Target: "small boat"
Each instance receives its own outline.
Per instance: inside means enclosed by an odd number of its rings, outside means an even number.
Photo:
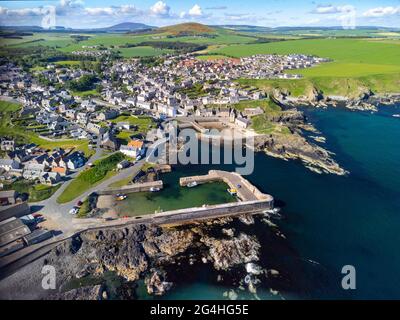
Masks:
[[[264,210],[263,213],[266,214],[276,214],[280,212],[280,208],[271,208],[273,209]]]
[[[237,194],[237,190],[233,188],[228,188],[227,190],[230,195],[235,196]]]
[[[157,192],[161,190],[160,188],[156,187],[151,187],[150,190],[150,192]]]
[[[188,182],[187,187],[191,188],[197,186],[198,185],[196,181],[193,181],[189,183]]]
[[[117,194],[116,196],[116,200],[119,201],[125,200],[127,197],[126,195],[122,194]]]
[[[393,114],[393,117],[397,117],[400,118],[400,114]]]

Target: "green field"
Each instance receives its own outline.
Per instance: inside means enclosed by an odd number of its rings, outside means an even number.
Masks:
[[[155,128],[155,126],[154,122],[152,118],[147,116],[134,116],[126,114],[121,114],[121,115],[111,121],[112,123],[125,122],[129,122],[130,125],[139,127],[138,128],[138,132],[146,133],[150,128]]]
[[[86,191],[91,188],[97,185],[103,181],[111,177],[116,173],[115,169],[117,164],[124,159],[123,153],[116,153],[106,157],[98,160],[93,163],[94,167],[81,172],[67,187],[59,197],[58,196],[57,203],[65,203],[73,200]]]
[[[101,45],[115,51],[119,51],[124,58],[154,56],[175,52],[171,50],[154,48],[149,46],[142,46],[126,48],[120,47],[131,44],[135,45],[147,41],[176,41],[207,45],[207,49],[198,51],[198,59],[217,59],[227,57],[241,57],[256,54],[288,54],[293,53],[310,54],[332,59],[332,61],[312,68],[287,71],[303,75],[305,79],[297,80],[243,80],[242,83],[269,90],[276,88],[282,89],[295,96],[308,95],[316,90],[326,94],[337,95],[356,96],[368,89],[378,93],[398,92],[400,77],[400,43],[399,32],[387,29],[375,29],[337,30],[315,28],[296,30],[274,30],[258,28],[255,33],[246,29],[237,31],[221,28],[216,28],[207,34],[200,34],[189,36],[176,36],[166,28],[157,33],[142,34],[102,33],[88,35],[89,39],[78,42],[67,33],[35,33],[22,39],[1,39],[1,45],[12,47],[25,47],[41,45],[56,48],[61,51],[68,53],[78,50],[94,50],[81,47]],[[79,62],[69,61],[58,61],[57,64],[73,66]],[[96,94],[91,90],[87,92],[75,92],[76,95],[86,96]],[[286,40],[261,43],[263,39]]]
[[[149,46],[137,46],[139,47],[125,48],[119,48],[117,49],[121,54],[124,58],[138,57],[155,56],[156,56],[169,53],[173,53],[173,50],[163,49],[154,48]]]
[[[316,55],[322,57],[333,59],[334,61],[317,67],[303,70],[297,70],[295,71],[309,77],[318,76],[363,76],[373,74],[393,73],[400,72],[400,40],[397,44],[375,41],[371,41],[356,39],[314,39],[310,40],[295,40],[269,43],[259,44],[235,45],[227,46],[216,50],[212,53],[237,57],[241,57],[256,54],[288,54],[299,53]]]
[[[228,46],[214,50],[213,54],[225,54],[231,56],[240,57],[255,54],[282,54],[299,53],[310,54],[334,60],[309,69],[293,70],[289,72],[302,74],[305,78],[298,80],[241,80],[241,84],[255,86],[270,91],[274,88],[284,89],[294,96],[308,95],[315,89],[327,94],[355,97],[369,89],[378,93],[387,93],[398,92],[400,83],[400,41],[373,41],[364,39],[307,39],[261,44],[236,45]]]

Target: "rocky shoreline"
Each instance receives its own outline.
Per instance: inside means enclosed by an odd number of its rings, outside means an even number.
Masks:
[[[324,96],[322,93],[315,90],[307,96],[295,98],[288,93],[275,89],[271,97],[284,110],[278,115],[267,116],[271,122],[282,124],[290,128],[291,134],[280,134],[274,133],[267,135],[260,135],[255,137],[255,151],[263,151],[270,156],[286,160],[295,159],[301,160],[308,169],[317,173],[328,173],[340,175],[344,175],[349,172],[342,168],[332,157],[334,154],[315,143],[324,144],[327,140],[307,120],[303,113],[297,109],[300,107],[311,106],[318,108],[341,107],[355,111],[363,111],[376,112],[379,105],[388,105],[400,103],[400,94],[396,94],[376,95],[368,89],[361,93],[359,97],[355,98],[350,98],[342,96]],[[314,141],[304,138],[304,132],[309,132],[317,134],[309,137]]]
[[[332,157],[333,154],[315,143],[304,137],[304,132],[309,132],[320,136],[313,136],[313,140],[321,143],[325,143],[325,139],[311,123],[308,123],[304,113],[292,107],[283,111],[278,115],[268,116],[268,120],[288,127],[291,132],[290,134],[280,134],[272,133],[268,135],[260,135],[256,136],[254,142],[256,151],[263,151],[270,156],[286,160],[297,159],[302,161],[308,169],[318,173],[330,173],[340,175],[344,175],[348,172],[339,165]]]
[[[220,282],[228,286],[241,287],[226,292],[226,298],[236,298],[239,290],[256,296],[258,287],[262,287],[273,295],[279,295],[279,285],[270,285],[282,278],[282,271],[278,271],[279,266],[265,267],[260,263],[262,247],[257,236],[251,233],[255,223],[260,224],[279,241],[285,241],[284,237],[268,217],[246,217],[220,219],[199,224],[166,229],[144,224],[93,231],[86,231],[77,236],[62,243],[48,254],[20,270],[0,283],[0,294],[3,299],[62,299],[80,300],[93,299],[97,300],[110,299],[135,299],[139,280],[143,283],[148,295],[160,297],[189,277],[197,273],[192,271],[205,266],[211,269],[216,282]],[[40,271],[44,264],[54,266],[57,277],[57,289],[48,291],[40,289],[40,284],[43,276]],[[119,284],[117,288],[110,289],[103,280],[110,272]],[[287,285],[288,279],[282,282]]]
[[[292,107],[294,108],[304,106],[311,106],[319,108],[336,107],[342,107],[356,111],[365,111],[376,112],[378,105],[392,105],[400,102],[400,93],[382,94],[375,94],[369,89],[365,88],[358,96],[353,98],[344,96],[325,95],[315,89],[306,96],[292,97],[289,93],[278,90],[274,90],[273,95],[274,99],[280,104],[287,107]]]

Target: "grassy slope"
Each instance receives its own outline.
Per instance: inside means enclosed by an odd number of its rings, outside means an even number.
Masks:
[[[67,187],[63,192],[57,199],[57,203],[65,203],[73,200],[83,193],[87,190],[97,185],[116,174],[115,170],[116,166],[125,157],[120,153],[116,153],[104,158],[98,160],[94,162],[94,167],[81,172]]]
[[[314,39],[310,40],[297,40],[263,44],[234,45],[214,50],[214,54],[224,54],[238,57],[256,54],[264,54],[273,53],[282,54],[297,53],[312,54],[335,60],[313,68],[291,71],[304,75],[304,79],[298,80],[244,80],[242,83],[259,87],[268,90],[275,87],[286,89],[295,96],[307,94],[314,86],[326,94],[356,96],[366,88],[370,88],[375,92],[384,93],[397,92],[400,84],[400,42],[373,41],[357,39]]]
[[[53,149],[58,147],[67,148],[74,148],[78,150],[83,151],[88,158],[92,153],[93,155],[93,151],[88,148],[88,140],[73,140],[73,139],[49,141],[41,138],[36,134],[22,127],[17,126],[12,124],[11,119],[11,113],[20,110],[20,105],[13,103],[2,101],[0,99],[0,111],[1,115],[0,120],[0,136],[11,136],[20,141],[28,143],[30,142],[36,144],[40,147],[46,149]]]

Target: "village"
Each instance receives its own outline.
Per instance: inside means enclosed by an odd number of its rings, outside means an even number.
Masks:
[[[13,184],[23,182],[27,185],[54,187],[52,192],[68,181],[74,180],[80,172],[93,166],[92,162],[105,155],[120,152],[126,157],[116,166],[121,170],[135,164],[144,156],[148,143],[145,136],[151,129],[162,128],[163,122],[173,119],[217,119],[241,130],[250,129],[251,117],[264,113],[262,107],[246,108],[239,111],[232,106],[243,101],[261,101],[268,96],[263,92],[254,88],[241,87],[235,80],[242,78],[264,79],[295,78],[301,77],[293,73],[284,73],[288,70],[311,67],[325,61],[321,58],[303,55],[256,55],[240,59],[200,60],[189,54],[175,56],[170,54],[162,58],[142,60],[138,59],[118,61],[101,64],[101,72],[79,67],[68,67],[49,64],[44,68],[29,73],[9,62],[0,66],[0,95],[2,100],[17,103],[22,106],[10,119],[9,127],[20,126],[26,132],[48,142],[50,146],[55,143],[58,147],[44,147],[34,141],[14,139],[11,130],[9,136],[2,135],[0,143],[0,187],[5,191],[0,191],[2,215],[1,220],[12,227],[13,237],[7,227],[2,236],[2,254],[13,252],[23,245],[21,238],[28,236],[32,238],[29,243],[34,243],[45,240],[52,236],[52,232],[46,229],[27,229],[23,221],[40,221],[42,216],[32,216],[28,203],[34,201],[12,189]],[[84,80],[91,85],[96,94],[83,96],[71,89],[70,83]],[[70,141],[87,141],[87,150],[69,146]],[[73,215],[79,210],[73,207]],[[21,218],[15,219],[14,212]]]

